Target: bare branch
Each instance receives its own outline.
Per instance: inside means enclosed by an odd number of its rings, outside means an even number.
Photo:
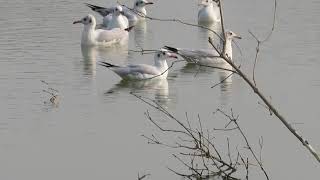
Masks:
[[[265,42],[269,40],[275,28],[276,15],[277,9],[277,0],[274,0],[274,5],[273,20],[272,27],[271,29],[265,38],[266,39],[261,40],[249,30],[249,32],[251,35],[256,41],[257,42],[256,51],[254,62],[253,70],[252,74],[253,78],[253,81],[256,87],[255,72],[256,66],[258,58],[258,55],[260,51],[260,46]]]
[[[249,143],[249,142],[246,136],[243,131],[240,127],[237,121],[239,119],[235,118],[232,114],[231,116],[228,115],[223,111],[219,109],[217,111],[219,112],[228,118],[229,118],[229,119],[236,127],[242,136],[245,141],[247,147],[251,153],[258,164],[259,164],[260,168],[263,172],[268,180],[269,180],[268,174],[266,172],[263,166],[261,160],[260,162],[256,155]]]
[[[214,84],[216,85],[211,86],[211,88],[215,88],[217,86],[222,84],[234,74],[236,73],[233,72],[230,74],[219,82],[219,83]]]
[[[256,85],[255,82],[252,82],[245,73],[243,73],[239,67],[235,65],[235,63],[224,53],[222,53],[221,56],[228,64],[232,66],[232,67],[237,73],[250,87],[258,96],[265,104],[270,110],[283,124],[303,145],[306,149],[308,149],[310,153],[314,156],[316,160],[320,163],[320,156],[307,140],[302,137],[278,111],[261,92]],[[220,8],[221,17],[222,20],[223,18],[222,13],[222,8]],[[275,0],[275,12],[277,5],[277,1]],[[209,43],[213,46],[212,42],[209,39]],[[222,26],[224,26],[223,21],[223,19],[222,21]],[[275,14],[274,12],[274,22],[275,20]],[[268,40],[268,36],[264,41]],[[220,4],[221,7],[221,0],[219,0]],[[272,30],[273,32],[274,26],[274,25],[273,25]]]
[[[151,175],[152,174],[147,174],[140,176],[138,172],[138,180],[142,180],[146,178],[146,177]]]

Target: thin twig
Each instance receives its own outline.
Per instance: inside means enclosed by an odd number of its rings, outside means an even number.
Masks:
[[[223,52],[222,57],[228,64],[232,66],[232,67],[237,73],[250,87],[266,105],[270,110],[283,124],[303,145],[315,158],[320,164],[320,154],[318,154],[316,150],[312,147],[310,143],[299,134],[284,117],[278,111],[269,101],[262,93],[255,84],[255,83],[251,81],[245,73],[243,73],[241,69],[237,66],[236,67],[235,63],[224,53]],[[222,12],[222,8],[220,8],[221,18],[222,19],[223,19]],[[213,46],[214,46],[212,42],[209,39],[209,43]],[[277,2],[275,2],[275,7],[277,6]],[[221,0],[218,1],[221,3]],[[274,14],[274,18],[275,20],[275,16]],[[223,21],[224,20],[220,21],[223,22]],[[222,26],[224,26],[223,23]]]

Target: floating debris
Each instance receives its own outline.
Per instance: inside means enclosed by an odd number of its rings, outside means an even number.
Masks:
[[[55,106],[57,107],[60,101],[59,91],[51,87],[50,88],[50,84],[43,80],[41,80],[42,83],[48,86],[47,89],[43,89],[42,91],[50,95],[51,96],[49,100],[50,101],[45,101],[44,104],[46,104],[50,103]]]

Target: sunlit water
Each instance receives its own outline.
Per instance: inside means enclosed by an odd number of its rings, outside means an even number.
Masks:
[[[165,168],[184,169],[171,155],[172,151],[166,148],[149,145],[141,135],[159,134],[158,130],[145,118],[144,113],[148,109],[152,116],[164,125],[170,124],[164,116],[136,98],[130,92],[153,99],[182,120],[186,111],[195,124],[199,113],[208,129],[224,126],[225,120],[213,118],[212,112],[219,108],[229,111],[231,107],[234,112],[240,115],[240,122],[250,141],[258,150],[258,138],[264,136],[263,161],[271,179],[316,179],[319,175],[319,165],[315,160],[275,117],[269,116],[267,110],[258,104],[259,100],[243,81],[236,76],[216,88],[209,88],[226,77],[226,73],[206,68],[202,69],[182,63],[176,65],[171,69],[167,80],[136,83],[120,82],[120,78],[106,68],[95,65],[97,61],[106,61],[120,65],[132,63],[153,63],[153,55],[143,55],[128,51],[128,49],[157,49],[165,45],[190,48],[210,48],[206,38],[211,34],[204,30],[175,23],[150,21],[140,24],[131,32],[128,46],[118,46],[110,48],[81,48],[80,43],[81,25],[72,25],[72,22],[92,12],[83,5],[84,1],[1,1],[0,14],[0,64],[0,103],[1,107],[0,130],[0,179],[12,180],[21,179],[30,180],[55,179],[135,179],[138,173],[151,173],[150,179],[180,179]],[[270,40],[262,46],[256,73],[257,84],[266,95],[279,110],[319,151],[320,147],[319,119],[320,83],[319,63],[320,39],[320,3],[316,1],[283,0],[278,2],[276,29]],[[250,30],[262,37],[271,29],[273,1],[246,1],[224,0],[224,10],[226,26],[244,38],[236,42],[241,48],[243,56],[234,47],[234,58],[251,77],[255,52],[255,41],[247,31]],[[162,18],[176,17],[196,24],[197,8],[196,0],[179,1],[159,0],[149,10],[151,16]],[[57,107],[47,103],[50,96],[42,91],[49,87],[40,80],[45,80],[53,88],[59,90],[60,102]],[[258,169],[250,171],[251,179],[262,176]],[[221,144],[221,150],[225,149],[226,137],[217,135]],[[233,135],[229,135],[233,145],[243,144]],[[102,0],[91,2],[101,5],[113,4]]]

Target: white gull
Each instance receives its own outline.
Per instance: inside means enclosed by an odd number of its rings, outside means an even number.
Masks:
[[[208,65],[212,64],[226,62],[221,58],[219,57],[219,53],[214,50],[215,49],[200,49],[196,50],[194,49],[176,48],[168,46],[165,46],[165,50],[166,49],[181,56],[183,58],[189,63],[197,63],[201,65]],[[241,39],[241,37],[231,31],[227,31],[226,34],[225,54],[231,59],[232,59],[232,40],[235,38]]]
[[[125,29],[129,27],[129,22],[126,16],[123,15],[123,8],[120,6],[116,6],[113,11],[113,13],[109,15],[104,17],[103,20],[103,27],[107,27],[105,28],[109,30],[116,28]]]
[[[140,80],[153,79],[151,78],[158,79],[166,79],[166,78],[168,74],[168,68],[167,61],[165,61],[169,58],[177,58],[177,56],[171,53],[164,49],[160,49],[162,50],[157,51],[154,57],[154,65],[140,64],[124,66],[119,66],[115,65],[105,62],[100,62],[100,65],[106,67],[114,72],[118,75],[123,79],[128,80]]]
[[[221,20],[220,16],[220,12],[218,4],[213,0],[201,0],[200,4],[198,4],[202,6],[203,7],[199,10],[198,15],[198,23],[211,23],[220,22]]]
[[[130,27],[124,30],[117,28],[110,30],[99,29],[95,29],[96,25],[96,21],[94,16],[90,14],[80,20],[72,22],[75,24],[80,23],[84,24],[84,28],[82,32],[82,36],[81,43],[83,45],[88,45],[92,46],[94,45],[109,46],[115,43],[124,43],[128,38],[128,32],[133,28],[131,27]]]
[[[146,0],[135,0],[134,5],[132,9],[130,9],[124,6],[122,6],[123,10],[123,15],[126,16],[130,23],[135,24],[138,20],[143,19],[147,15],[146,6],[149,5],[153,4],[153,2],[150,2]],[[106,7],[104,7],[98,6],[86,3],[86,5],[94,11],[98,13],[104,17],[104,26],[107,27],[111,18],[113,10],[117,7],[104,8]]]

